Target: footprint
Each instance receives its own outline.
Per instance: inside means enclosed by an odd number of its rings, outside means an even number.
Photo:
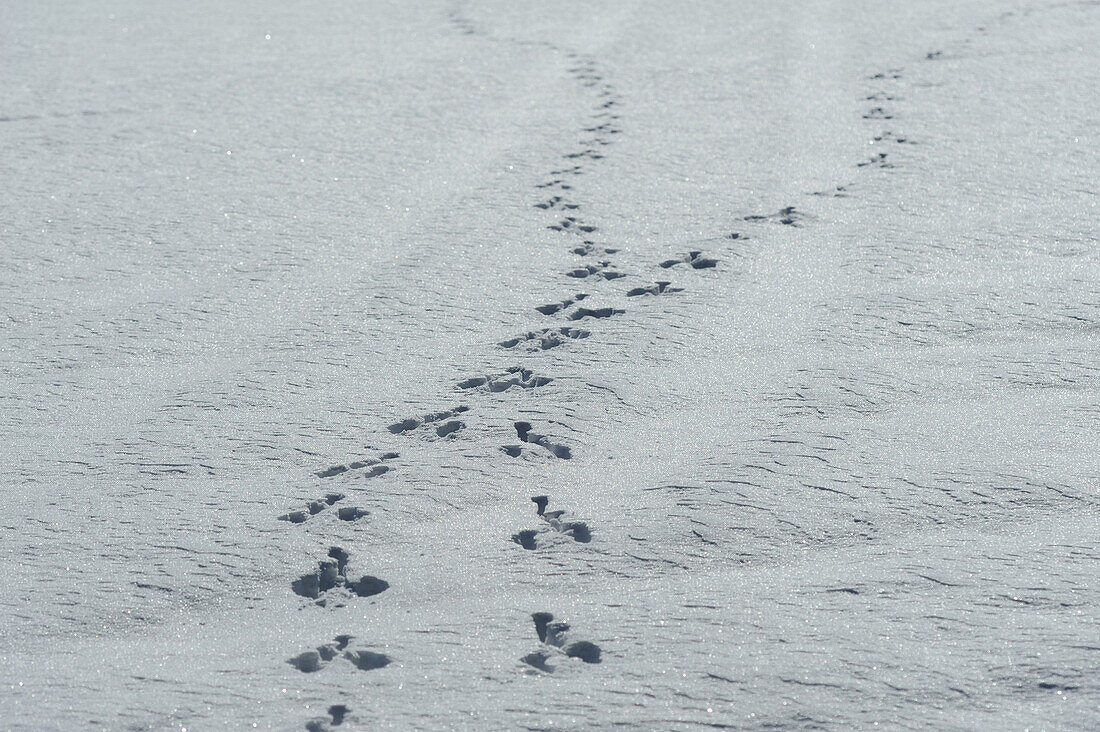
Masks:
[[[346,705],[332,705],[327,710],[331,720],[319,719],[312,720],[306,724],[306,728],[307,732],[327,732],[334,727],[341,726],[350,710]]]
[[[657,295],[667,293],[681,292],[683,288],[669,287],[672,282],[666,281],[658,281],[655,285],[648,287],[640,287],[630,290],[627,294],[628,297],[633,297],[645,295]]]
[[[579,308],[571,313],[568,318],[572,321],[577,321],[589,317],[599,319],[606,318],[625,313],[625,310],[606,307],[597,309],[583,308]]]
[[[304,673],[314,673],[324,667],[337,656],[339,652],[344,650],[354,637],[350,635],[340,635],[335,637],[334,642],[317,647],[316,650],[307,651],[288,660],[288,663]]]
[[[913,145],[918,143],[905,137],[900,137],[891,131],[887,131],[873,138],[874,142],[892,141],[899,144],[906,144]]]
[[[436,428],[436,432],[437,436],[442,438],[451,436],[458,431],[465,427],[465,423],[457,420],[451,420]]]
[[[484,388],[493,393],[505,391],[513,387],[528,389],[540,387],[550,383],[554,380],[549,377],[535,376],[532,371],[515,365],[506,370],[505,374],[497,377],[481,376],[469,378],[458,383],[457,387],[464,390]]]
[[[346,660],[359,670],[372,670],[381,668],[391,663],[391,659],[386,655],[366,650],[346,650],[355,636],[349,635],[340,635],[335,637],[333,642],[319,646],[314,650],[307,651],[290,659],[286,662],[304,673],[315,673],[326,667],[335,660]]]
[[[574,159],[585,158],[593,160],[603,159],[605,156],[590,148],[586,148],[586,149],[576,152],[563,155],[563,158],[568,159]]]
[[[344,656],[349,661],[357,668],[364,671],[379,669],[384,667],[391,663],[391,659],[386,655],[369,651],[360,650],[346,652]]]
[[[579,293],[572,298],[564,300],[559,303],[555,303],[539,306],[534,309],[544,315],[553,315],[588,297],[587,293]]]
[[[522,657],[521,661],[543,672],[552,673],[556,667],[548,662],[556,658],[576,658],[586,663],[597,664],[601,662],[601,649],[594,643],[584,640],[573,640],[570,626],[567,622],[556,621],[550,612],[538,612],[531,615],[539,640],[545,648]]]
[[[887,120],[892,119],[895,117],[882,107],[873,107],[861,117],[866,120]]]
[[[572,253],[582,256],[587,256],[593,253],[596,249],[595,243],[589,240],[585,240],[582,245],[571,249]],[[602,252],[609,255],[617,253],[620,249],[612,248],[603,248]]]
[[[537,543],[536,539],[538,531],[529,529],[523,530],[513,535],[512,541],[518,544],[523,548],[527,550],[533,550],[537,548]]]
[[[882,168],[892,168],[895,166],[891,163],[887,162],[887,153],[878,153],[870,159],[866,161],[857,164],[857,167],[863,167],[872,166]]]
[[[756,222],[769,222],[796,227],[800,226],[799,222],[807,217],[792,206],[788,206],[772,214],[766,215],[752,215],[743,217],[743,221]]]
[[[552,652],[544,651],[537,651],[523,656],[520,660],[524,663],[529,665],[540,671],[547,673],[553,673],[556,667],[549,664],[548,662],[553,656]]]
[[[560,231],[573,230],[588,233],[596,231],[597,227],[585,224],[574,217],[565,217],[556,224],[546,227],[551,230]]]
[[[607,261],[602,261],[594,265],[586,265],[566,273],[566,276],[581,279],[591,276],[597,276],[602,277],[607,280],[617,279],[626,276],[625,274],[607,269],[612,265]]]
[[[315,473],[316,477],[325,478],[333,477],[349,471],[370,468],[363,477],[370,478],[389,472],[390,468],[381,463],[400,457],[397,452],[386,452],[377,459],[368,459],[340,465],[335,465]]]
[[[517,435],[522,442],[541,446],[559,459],[571,459],[571,450],[566,446],[554,443],[546,436],[532,432],[532,425],[527,422],[516,422],[514,425],[517,432]]]
[[[839,185],[830,190],[813,192],[811,195],[822,197],[844,198],[849,196],[848,187]]]
[[[530,498],[537,505],[537,515],[547,524],[547,528],[539,530],[523,530],[512,536],[513,542],[528,550],[534,550],[539,546],[538,535],[552,530],[570,538],[579,543],[589,543],[592,539],[591,530],[586,522],[567,519],[565,510],[545,511],[548,504],[548,496],[541,495]]]
[[[383,580],[366,574],[358,580],[347,579],[346,570],[350,555],[341,547],[332,547],[328,553],[329,560],[318,561],[318,569],[303,576],[291,583],[292,591],[299,595],[316,601],[319,606],[327,605],[327,593],[341,587],[357,597],[369,597],[385,591],[390,586]]]
[[[308,504],[305,510],[293,511],[278,517],[278,520],[285,521],[296,524],[305,522],[310,516],[315,515],[345,498],[345,495],[341,493],[328,493],[323,499],[312,501]]]
[[[523,345],[529,350],[548,350],[561,345],[568,340],[588,338],[591,332],[585,330],[563,326],[559,328],[551,328],[530,332],[525,335],[503,341],[497,344],[504,348],[511,349]]]
[[[885,71],[874,74],[868,77],[870,80],[878,80],[887,79],[898,80],[902,78],[903,68],[892,68]]]
[[[437,436],[442,437],[449,436],[463,427],[463,423],[452,418],[469,410],[469,406],[459,406],[450,410],[426,415],[416,418],[409,418],[388,426],[389,431],[394,434],[401,434],[415,430],[423,426],[429,426],[437,422],[449,421],[435,430]]]
[[[694,269],[705,269],[717,267],[718,261],[714,259],[703,257],[701,251],[691,251],[679,258],[666,260],[660,263],[659,266],[666,269],[682,264],[686,264]]]
[[[370,512],[364,509],[348,506],[350,507],[342,507],[337,510],[337,515],[340,521],[355,521],[368,515]]]

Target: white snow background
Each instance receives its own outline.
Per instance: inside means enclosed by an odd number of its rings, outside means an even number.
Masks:
[[[0,603],[0,729],[867,729],[1084,729],[1100,727],[1100,248],[1100,3],[1087,1],[505,2],[10,0],[0,5],[0,541],[5,571]]]

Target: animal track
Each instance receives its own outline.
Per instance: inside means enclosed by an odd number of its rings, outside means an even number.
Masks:
[[[563,154],[563,158],[568,159],[573,159],[586,158],[592,160],[596,160],[603,159],[605,156],[594,149],[590,148],[586,148],[586,149],[572,153]]]
[[[547,201],[534,204],[534,207],[546,210],[554,208],[560,208],[564,210],[575,210],[580,208],[579,204],[568,203],[560,196],[553,196]]]
[[[285,521],[296,524],[305,522],[310,516],[315,515],[323,511],[346,497],[341,493],[328,493],[323,499],[312,501],[308,503],[305,510],[292,511],[278,517],[278,520]]]
[[[595,243],[586,239],[582,245],[571,250],[575,254],[582,256],[587,256],[593,253],[596,249]],[[608,255],[617,253],[620,249],[612,248],[603,248],[602,251]]]
[[[554,380],[549,377],[535,376],[532,371],[518,366],[508,368],[503,376],[495,377],[481,376],[468,378],[458,383],[457,388],[465,390],[484,387],[493,392],[505,391],[515,386],[526,389],[540,387],[550,383]]]
[[[866,120],[888,120],[894,118],[893,114],[881,107],[873,107],[861,117]]]
[[[901,144],[908,144],[912,145],[917,143],[907,138],[897,136],[894,132],[886,131],[879,135],[874,137],[872,141],[876,142],[891,141]]]
[[[627,297],[633,297],[645,295],[657,295],[667,293],[681,292],[683,288],[670,287],[671,282],[667,281],[658,281],[652,286],[634,288],[627,293]]]
[[[570,321],[577,321],[589,317],[597,319],[607,318],[616,315],[625,313],[625,310],[608,307],[593,309],[581,307],[575,310],[569,316]]]
[[[390,663],[391,659],[387,655],[364,650],[346,650],[354,637],[350,635],[340,635],[335,637],[334,641],[318,647],[314,650],[304,652],[288,660],[287,663],[304,673],[315,673],[323,669],[333,661],[338,659],[347,661],[360,670],[372,670],[384,667]]]
[[[867,77],[872,80],[878,80],[887,79],[898,80],[902,78],[901,74],[905,70],[901,68],[895,68],[891,69],[887,69],[886,71],[877,73]]]
[[[833,190],[825,191],[817,191],[812,193],[811,195],[822,197],[844,198],[849,196],[847,186],[843,186],[837,185]]]
[[[548,496],[542,495],[531,497],[532,502],[536,503],[538,515],[548,526],[539,530],[525,529],[513,535],[512,541],[520,545],[524,549],[533,550],[539,547],[538,535],[552,530],[570,538],[579,543],[589,543],[591,539],[591,531],[587,523],[566,518],[566,512],[561,510],[549,511],[545,510],[548,504]]]
[[[469,410],[469,406],[459,406],[453,409],[441,412],[429,414],[418,418],[409,418],[389,426],[389,431],[394,434],[401,434],[415,430],[423,426],[428,427],[438,422],[447,421],[433,430],[438,438],[449,437],[465,427],[464,423],[458,420],[450,419]]]
[[[462,16],[457,12],[453,11],[448,14],[448,18],[452,26],[458,32],[465,35],[474,35],[478,33],[472,22]]]
[[[368,515],[370,512],[364,509],[349,506],[337,509],[337,515],[340,520],[345,521],[355,521]]]
[[[597,664],[601,662],[601,649],[594,643],[585,640],[571,641],[570,625],[564,622],[556,621],[551,613],[537,612],[532,615],[539,641],[544,645],[543,649],[524,656],[521,660],[534,668],[547,673],[552,673],[556,667],[550,664],[551,659],[568,658],[576,658],[586,663]]]
[[[879,153],[868,160],[857,164],[857,167],[865,167],[872,166],[882,168],[892,168],[895,166],[891,163],[887,162],[887,153]]]
[[[538,184],[534,187],[542,189],[554,187],[558,187],[562,190],[571,190],[571,186],[564,183],[563,179],[556,179],[540,184]]]
[[[534,309],[544,315],[552,315],[563,310],[576,303],[582,301],[589,296],[585,293],[578,293],[573,298],[565,300],[559,303],[555,303],[539,306]]]
[[[582,279],[591,276],[597,276],[602,277],[607,280],[612,280],[627,276],[625,274],[607,269],[612,264],[607,261],[602,261],[595,265],[586,265],[566,273],[569,277]]]
[[[388,472],[390,468],[382,463],[399,457],[399,453],[389,452],[384,454],[378,459],[368,459],[340,465],[335,465],[315,473],[316,477],[325,478],[333,477],[349,471],[370,468],[364,477],[371,478]]]
[[[466,426],[463,422],[456,420],[451,420],[436,428],[436,433],[438,437],[446,437],[452,435],[459,430]]]
[[[579,231],[585,233],[591,233],[597,230],[597,227],[585,224],[574,217],[565,217],[556,224],[546,227],[549,229],[557,231]]]
[[[346,652],[344,657],[360,670],[372,670],[384,667],[390,663],[391,659],[383,654],[363,650]]]
[[[332,547],[328,553],[329,559],[318,562],[318,569],[292,582],[291,587],[295,594],[317,601],[318,605],[325,606],[327,602],[326,593],[341,587],[357,597],[369,597],[385,591],[390,586],[385,581],[367,574],[356,580],[352,580],[347,577],[346,570],[350,555],[341,547]]]
[[[532,432],[532,425],[527,422],[516,422],[514,425],[519,439],[525,443],[537,445],[547,450],[556,457],[560,459],[571,459],[571,453],[570,448],[550,441],[548,437]],[[503,450],[511,456],[518,457],[522,452],[521,446],[504,446]]]
[[[315,650],[304,652],[288,660],[288,663],[304,673],[313,673],[318,671],[331,661],[348,646],[354,636],[348,635],[340,635],[335,637],[334,642],[320,646]]]
[[[591,333],[585,330],[563,326],[556,329],[550,328],[539,331],[530,332],[522,336],[506,340],[499,343],[501,347],[509,349],[522,345],[526,346],[531,350],[548,350],[562,344],[567,340],[573,340],[587,338]]]
[[[703,257],[701,251],[691,251],[679,258],[667,260],[660,263],[660,267],[667,269],[680,264],[686,264],[695,269],[715,268],[717,264],[717,260]]]
[[[342,725],[346,716],[351,710],[344,705],[332,705],[327,710],[331,720],[317,719],[311,721],[306,724],[306,728],[307,732],[326,732],[333,727]]]
[[[621,131],[609,123],[606,122],[595,126],[584,128],[584,132],[610,134],[619,134]]]
[[[772,214],[766,215],[752,215],[743,217],[743,221],[756,222],[769,222],[796,227],[800,226],[799,222],[805,218],[805,215],[799,212],[792,206],[788,206]]]

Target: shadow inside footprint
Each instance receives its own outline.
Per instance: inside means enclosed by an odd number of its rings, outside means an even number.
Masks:
[[[455,420],[452,420],[442,425],[436,429],[436,434],[440,437],[446,437],[453,434],[465,426],[463,422]]]
[[[564,649],[567,656],[571,657],[578,658],[586,663],[600,663],[601,652],[599,647],[588,641],[578,641],[571,644]]]
[[[582,543],[589,543],[591,540],[591,533],[587,525],[582,522],[569,522],[562,525],[561,529],[562,533],[570,536],[576,541]]]
[[[528,550],[532,550],[536,549],[536,538],[537,532],[534,530],[523,530],[512,536],[512,541],[518,544],[523,548]]]
[[[572,321],[577,321],[589,317],[597,319],[607,318],[614,315],[623,314],[625,310],[608,307],[594,309],[582,307],[573,312],[568,318]]]
[[[541,671],[552,674],[555,668],[547,663],[550,657],[549,653],[545,651],[538,651],[528,654],[520,659],[521,661]]]
[[[394,434],[398,434],[415,429],[421,424],[420,420],[413,418],[408,418],[397,423],[390,425],[387,429]]]
[[[347,580],[346,585],[354,594],[360,597],[368,597],[379,594],[389,588],[389,584],[384,580],[368,575],[364,575],[357,581]]]
[[[288,663],[300,671],[306,673],[312,673],[320,670],[321,666],[321,655],[316,651],[307,651],[288,660]]]
[[[333,705],[329,707],[328,712],[332,719],[333,726],[338,726],[342,724],[346,715],[351,711],[346,705]]]
[[[318,599],[320,594],[336,586],[341,578],[337,562],[322,561],[315,572],[305,575],[291,583],[292,590],[295,594],[312,599]]]
[[[360,650],[361,651],[350,651],[346,652],[344,657],[353,663],[358,669],[366,671],[382,668],[388,665],[392,660],[383,654]]]
[[[366,516],[371,512],[357,507],[343,507],[337,510],[337,515],[340,520],[347,521],[354,521]]]

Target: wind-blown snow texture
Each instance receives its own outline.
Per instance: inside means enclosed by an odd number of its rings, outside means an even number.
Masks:
[[[0,112],[3,484],[2,727],[16,729],[650,728],[1094,728],[1099,726],[1100,188],[1100,4],[1095,2],[755,3],[557,2],[15,2],[0,5]]]

